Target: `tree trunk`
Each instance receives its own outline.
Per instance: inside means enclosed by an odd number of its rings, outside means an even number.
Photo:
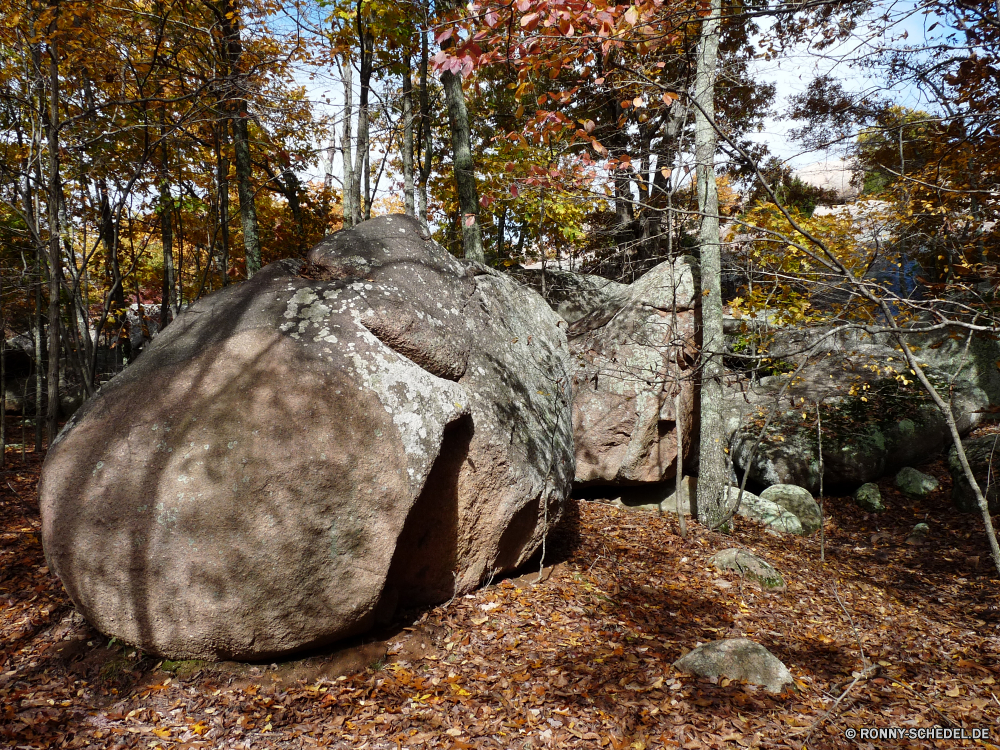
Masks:
[[[354,226],[355,209],[354,186],[352,119],[353,109],[353,69],[351,61],[345,56],[342,69],[342,77],[344,89],[344,99],[343,132],[341,140],[341,150],[343,165],[343,176],[342,199],[344,227],[348,228]]]
[[[35,267],[34,294],[35,309],[33,333],[34,337],[35,378],[34,443],[34,449],[37,454],[41,452],[43,439],[42,426],[44,378],[43,337],[42,275],[42,259],[43,249],[41,245],[36,248]]]
[[[364,211],[363,220],[367,221],[372,218],[372,205],[373,199],[370,180],[371,176],[369,140],[366,136],[364,155]]]
[[[713,527],[727,515],[725,505],[729,475],[724,430],[722,388],[724,339],[721,288],[721,254],[718,211],[718,197],[714,162],[718,138],[714,127],[714,98],[718,56],[721,0],[711,0],[708,16],[703,19],[697,53],[694,101],[695,107],[695,141],[698,201],[700,216],[699,244],[701,256],[702,316],[700,457],[697,490],[698,518],[704,524]]]
[[[124,292],[118,255],[118,233],[113,211],[111,209],[107,182],[104,178],[100,178],[97,183],[100,203],[100,233],[106,252],[109,275],[112,286],[111,297],[117,310],[121,311],[125,307],[124,298]]]
[[[0,267],[0,469],[4,469],[6,465],[5,454],[7,441],[6,432],[6,391],[6,328],[4,315],[5,309],[2,304],[3,294],[3,282],[2,267]]]
[[[370,86],[372,73],[371,56],[371,45],[373,41],[363,25],[359,4],[356,19],[357,32],[360,50],[360,76],[357,138],[352,189],[353,193],[352,200],[354,212],[354,224],[360,223],[365,218],[370,217],[370,200],[366,200],[362,206],[362,180],[365,185],[365,198],[369,198],[368,194],[369,119]]]
[[[445,70],[442,75],[451,129],[455,181],[460,207],[460,220],[465,258],[485,263],[480,224],[478,220],[478,198],[471,147],[470,124],[464,96],[461,76]]]
[[[242,49],[238,11],[233,0],[226,0],[224,5],[223,28],[225,36],[228,71],[238,87],[237,97],[232,106],[233,141],[238,191],[240,202],[240,215],[244,242],[247,278],[251,278],[261,268],[261,255],[258,223],[251,180],[252,168],[250,153],[247,98],[248,88],[246,76],[241,73]]]
[[[258,224],[251,181],[251,165],[249,149],[248,123],[245,114],[239,114],[233,121],[235,161],[240,202],[240,213],[245,249],[247,278],[251,278],[261,267],[261,255]],[[245,102],[240,106],[245,109]]]
[[[402,145],[402,158],[404,181],[404,201],[405,213],[410,216],[415,216],[414,184],[414,143],[413,120],[412,81],[411,59],[408,50],[404,55],[404,68],[402,94],[403,136]]]
[[[160,330],[162,331],[171,321],[173,312],[176,307],[175,276],[173,253],[173,238],[172,225],[173,203],[169,187],[168,156],[166,141],[163,146],[159,185],[159,208],[161,227],[161,236],[163,264],[162,292],[160,318]]]
[[[49,168],[47,206],[48,210],[49,236],[48,250],[49,256],[48,356],[48,401],[46,413],[46,434],[50,448],[58,431],[59,402],[60,338],[60,292],[62,281],[60,238],[59,196],[61,191],[59,151],[59,117],[60,99],[58,55],[53,43],[49,44],[49,108],[47,128],[47,140]]]
[[[497,238],[495,251],[497,259],[505,257],[505,243],[506,219],[508,208],[505,202],[501,208],[501,212],[498,218]]]
[[[221,277],[221,284],[224,288],[228,284],[230,241],[229,224],[230,220],[229,205],[229,161],[226,155],[226,146],[228,127],[225,120],[215,123],[214,134],[214,144],[216,152],[217,175],[218,215],[221,248],[219,258]]]
[[[419,69],[420,81],[420,97],[419,101],[420,111],[420,130],[423,148],[423,159],[418,152],[419,172],[418,195],[417,194],[419,219],[424,230],[429,231],[427,214],[428,210],[428,183],[431,170],[433,149],[432,144],[429,99],[428,60],[428,32],[421,32],[421,57]]]

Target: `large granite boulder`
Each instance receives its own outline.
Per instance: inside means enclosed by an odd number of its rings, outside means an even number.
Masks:
[[[938,490],[940,483],[936,478],[921,472],[911,467],[903,467],[897,474],[895,478],[895,485],[905,496],[916,499],[923,498]]]
[[[460,261],[421,237],[419,224],[409,217],[381,217],[328,237],[309,253],[308,261],[288,260],[269,265],[247,282],[210,295],[179,316],[124,373],[111,381],[69,422],[46,457],[40,491],[45,556],[77,607],[97,629],[152,653],[173,658],[263,659],[317,646],[366,630],[404,606],[441,601],[526,561],[557,518],[573,477],[571,402],[564,324],[535,292],[483,266]]]
[[[576,482],[583,484],[640,484],[661,482],[676,475],[677,439],[674,395],[679,391],[686,459],[693,461],[698,418],[692,366],[696,355],[695,334],[696,276],[690,259],[661,263],[628,287],[627,295],[620,289],[613,290],[613,298],[621,304],[609,305],[605,296],[589,311],[576,310],[568,332],[573,357],[573,417],[576,452]]]
[[[981,491],[987,499],[989,509],[992,514],[1000,513],[1000,434],[991,434],[977,438],[962,441],[967,460]],[[967,479],[958,457],[957,451],[952,446],[947,457],[947,464],[953,480],[952,499],[958,510],[965,512],[980,512],[975,493]]]

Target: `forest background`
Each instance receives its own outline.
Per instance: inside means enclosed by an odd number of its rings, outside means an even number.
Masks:
[[[25,379],[22,408],[34,411],[35,447],[55,431],[76,390],[84,399],[135,356],[149,338],[196,298],[256,273],[265,263],[302,254],[325,234],[385,212],[415,214],[449,251],[507,269],[541,259],[628,282],[664,257],[687,254],[723,249],[715,302],[737,317],[769,310],[793,322],[842,321],[885,328],[941,313],[962,330],[991,330],[996,276],[997,46],[1000,21],[993,3],[825,1],[795,3],[643,0],[613,6],[604,0],[482,0],[462,7],[440,2],[209,2],[7,2],[0,5],[0,291],[5,337],[15,341]],[[757,134],[775,117],[800,124],[787,137],[804,151],[847,153],[862,199],[878,200],[879,233],[862,241],[851,213],[813,215],[816,205],[844,200],[796,179],[783,159],[790,143],[766,144]],[[790,54],[815,56],[817,76],[777,112],[774,86],[758,74],[759,66]],[[925,300],[869,276],[876,263],[919,264]],[[310,100],[306,77],[338,80],[344,93],[334,104]],[[816,293],[846,284],[860,284],[847,301],[816,305]],[[706,330],[706,373],[725,348]],[[722,220],[722,239],[709,231]]]

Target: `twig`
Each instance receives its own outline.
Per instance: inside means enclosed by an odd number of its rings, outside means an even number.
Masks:
[[[868,661],[865,655],[859,634],[852,617],[841,599],[837,590],[835,582],[832,583],[834,595],[848,619],[856,638],[862,662],[862,666],[866,668],[868,667]]]
[[[806,743],[815,730],[820,726],[832,715],[839,705],[861,680],[865,679],[878,670],[878,665],[870,665],[860,672],[834,702],[835,703],[808,728],[800,746],[800,750],[804,750]]]
[[[947,716],[931,703],[928,697],[920,693],[907,683],[899,678],[892,678],[892,682],[898,684],[916,697],[919,698],[929,706],[942,720],[947,726],[951,727],[960,726],[960,724]]]
[[[687,530],[685,512],[682,500],[683,476],[683,427],[681,407],[681,390],[679,386],[674,398],[675,424],[676,435],[677,465],[675,487],[675,496],[680,534],[682,538],[687,538]]]

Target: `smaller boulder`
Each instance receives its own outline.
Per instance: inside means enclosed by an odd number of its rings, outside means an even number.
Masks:
[[[879,488],[875,483],[865,483],[858,488],[852,495],[852,499],[858,507],[870,513],[877,513],[885,510],[882,500]]]
[[[745,550],[737,548],[728,548],[717,553],[709,560],[718,571],[735,571],[756,581],[763,591],[774,592],[784,592],[787,586],[781,574],[765,560]]]
[[[792,484],[777,484],[769,487],[760,494],[761,498],[772,502],[796,516],[799,520],[803,529],[803,533],[807,535],[819,530],[822,524],[822,515],[818,504],[807,489]]]
[[[980,438],[966,440],[962,442],[966,457],[978,484],[988,502],[989,509],[992,514],[1000,513],[1000,435],[988,435]],[[948,454],[947,463],[953,482],[952,498],[957,508],[963,512],[978,512],[979,508],[975,493],[968,481],[957,455],[957,451],[952,447]]]
[[[700,645],[673,663],[674,667],[682,671],[709,678],[725,677],[734,680],[744,680],[752,684],[764,686],[769,693],[780,693],[786,685],[793,684],[793,677],[785,665],[761,645],[747,639],[740,638],[722,640]]]
[[[940,488],[940,484],[938,480],[911,467],[904,467],[897,474],[895,478],[895,485],[906,496],[914,499],[923,498]]]
[[[789,512],[772,501],[764,499],[750,492],[744,491],[736,515],[761,522],[770,529],[783,533],[803,534],[803,527],[797,516]],[[739,493],[739,488],[731,485],[728,489],[728,502],[730,507],[735,504]]]
[[[911,545],[919,545],[924,543],[929,532],[929,526],[925,523],[917,523],[914,527],[909,536],[906,538],[905,543]]]

